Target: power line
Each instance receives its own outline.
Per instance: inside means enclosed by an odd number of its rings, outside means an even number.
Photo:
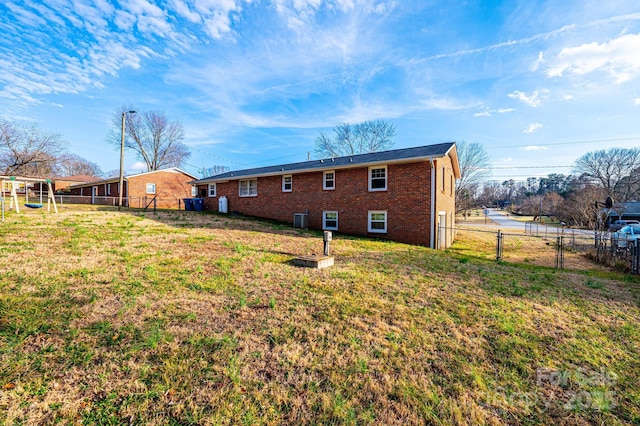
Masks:
[[[638,137],[621,138],[605,139],[588,140],[578,141],[562,142],[546,143],[541,143],[520,145],[498,146],[489,146],[485,148],[493,149],[519,148],[531,146],[555,146],[560,145],[583,144],[607,142],[621,141],[640,140],[640,136]]]

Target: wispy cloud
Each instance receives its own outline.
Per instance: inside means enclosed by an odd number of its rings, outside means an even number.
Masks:
[[[540,123],[537,122],[529,124],[525,130],[523,130],[523,133],[528,134],[534,133],[538,131],[543,128],[543,125]]]
[[[537,89],[530,94],[520,91],[515,91],[507,95],[510,98],[518,100],[532,107],[539,107],[542,103],[543,98],[545,98],[548,91],[547,89],[539,91]]]
[[[539,151],[548,150],[548,147],[544,146],[533,145],[529,145],[529,146],[520,147],[519,149],[525,151]]]
[[[499,108],[497,109],[485,109],[484,111],[478,112],[473,114],[474,117],[489,117],[493,114],[503,114],[510,113],[516,111],[516,109],[514,108]]]
[[[569,47],[562,49],[546,72],[547,77],[561,77],[566,74],[584,75],[598,71],[602,71],[612,75],[619,84],[640,76],[640,34],[627,34],[604,43],[588,43],[575,47]]]

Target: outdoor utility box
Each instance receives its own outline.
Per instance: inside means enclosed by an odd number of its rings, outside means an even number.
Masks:
[[[328,242],[332,241],[332,232],[330,231],[324,231],[323,240],[324,242]]]
[[[193,206],[193,210],[196,211],[203,211],[204,203],[204,199],[200,198],[194,198],[193,200],[192,198]]]
[[[293,227],[296,228],[300,228],[304,229],[308,228],[308,214],[306,213],[294,213]]]

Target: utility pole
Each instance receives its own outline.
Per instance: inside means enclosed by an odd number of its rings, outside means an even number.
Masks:
[[[123,198],[124,187],[123,183],[124,179],[124,153],[125,131],[125,119],[127,113],[135,115],[136,111],[122,111],[121,132],[121,138],[120,161],[119,184],[118,192],[119,194],[118,211],[121,211],[122,204]]]

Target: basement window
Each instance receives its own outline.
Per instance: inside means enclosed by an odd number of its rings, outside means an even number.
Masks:
[[[208,196],[211,197],[216,197],[216,184],[214,183],[212,184],[208,184]]]
[[[323,214],[323,230],[338,230],[338,212],[336,211],[324,211]]]
[[[282,192],[292,192],[292,175],[284,175],[282,178]]]
[[[387,167],[385,166],[381,167],[369,167],[369,191],[382,191],[387,190]]]
[[[239,180],[239,196],[244,197],[257,196],[257,179],[249,179],[245,180]]]
[[[368,211],[368,232],[375,233],[387,233],[387,211]]]
[[[146,186],[146,193],[149,194],[155,194],[156,192],[156,184],[154,183],[147,183]]]

